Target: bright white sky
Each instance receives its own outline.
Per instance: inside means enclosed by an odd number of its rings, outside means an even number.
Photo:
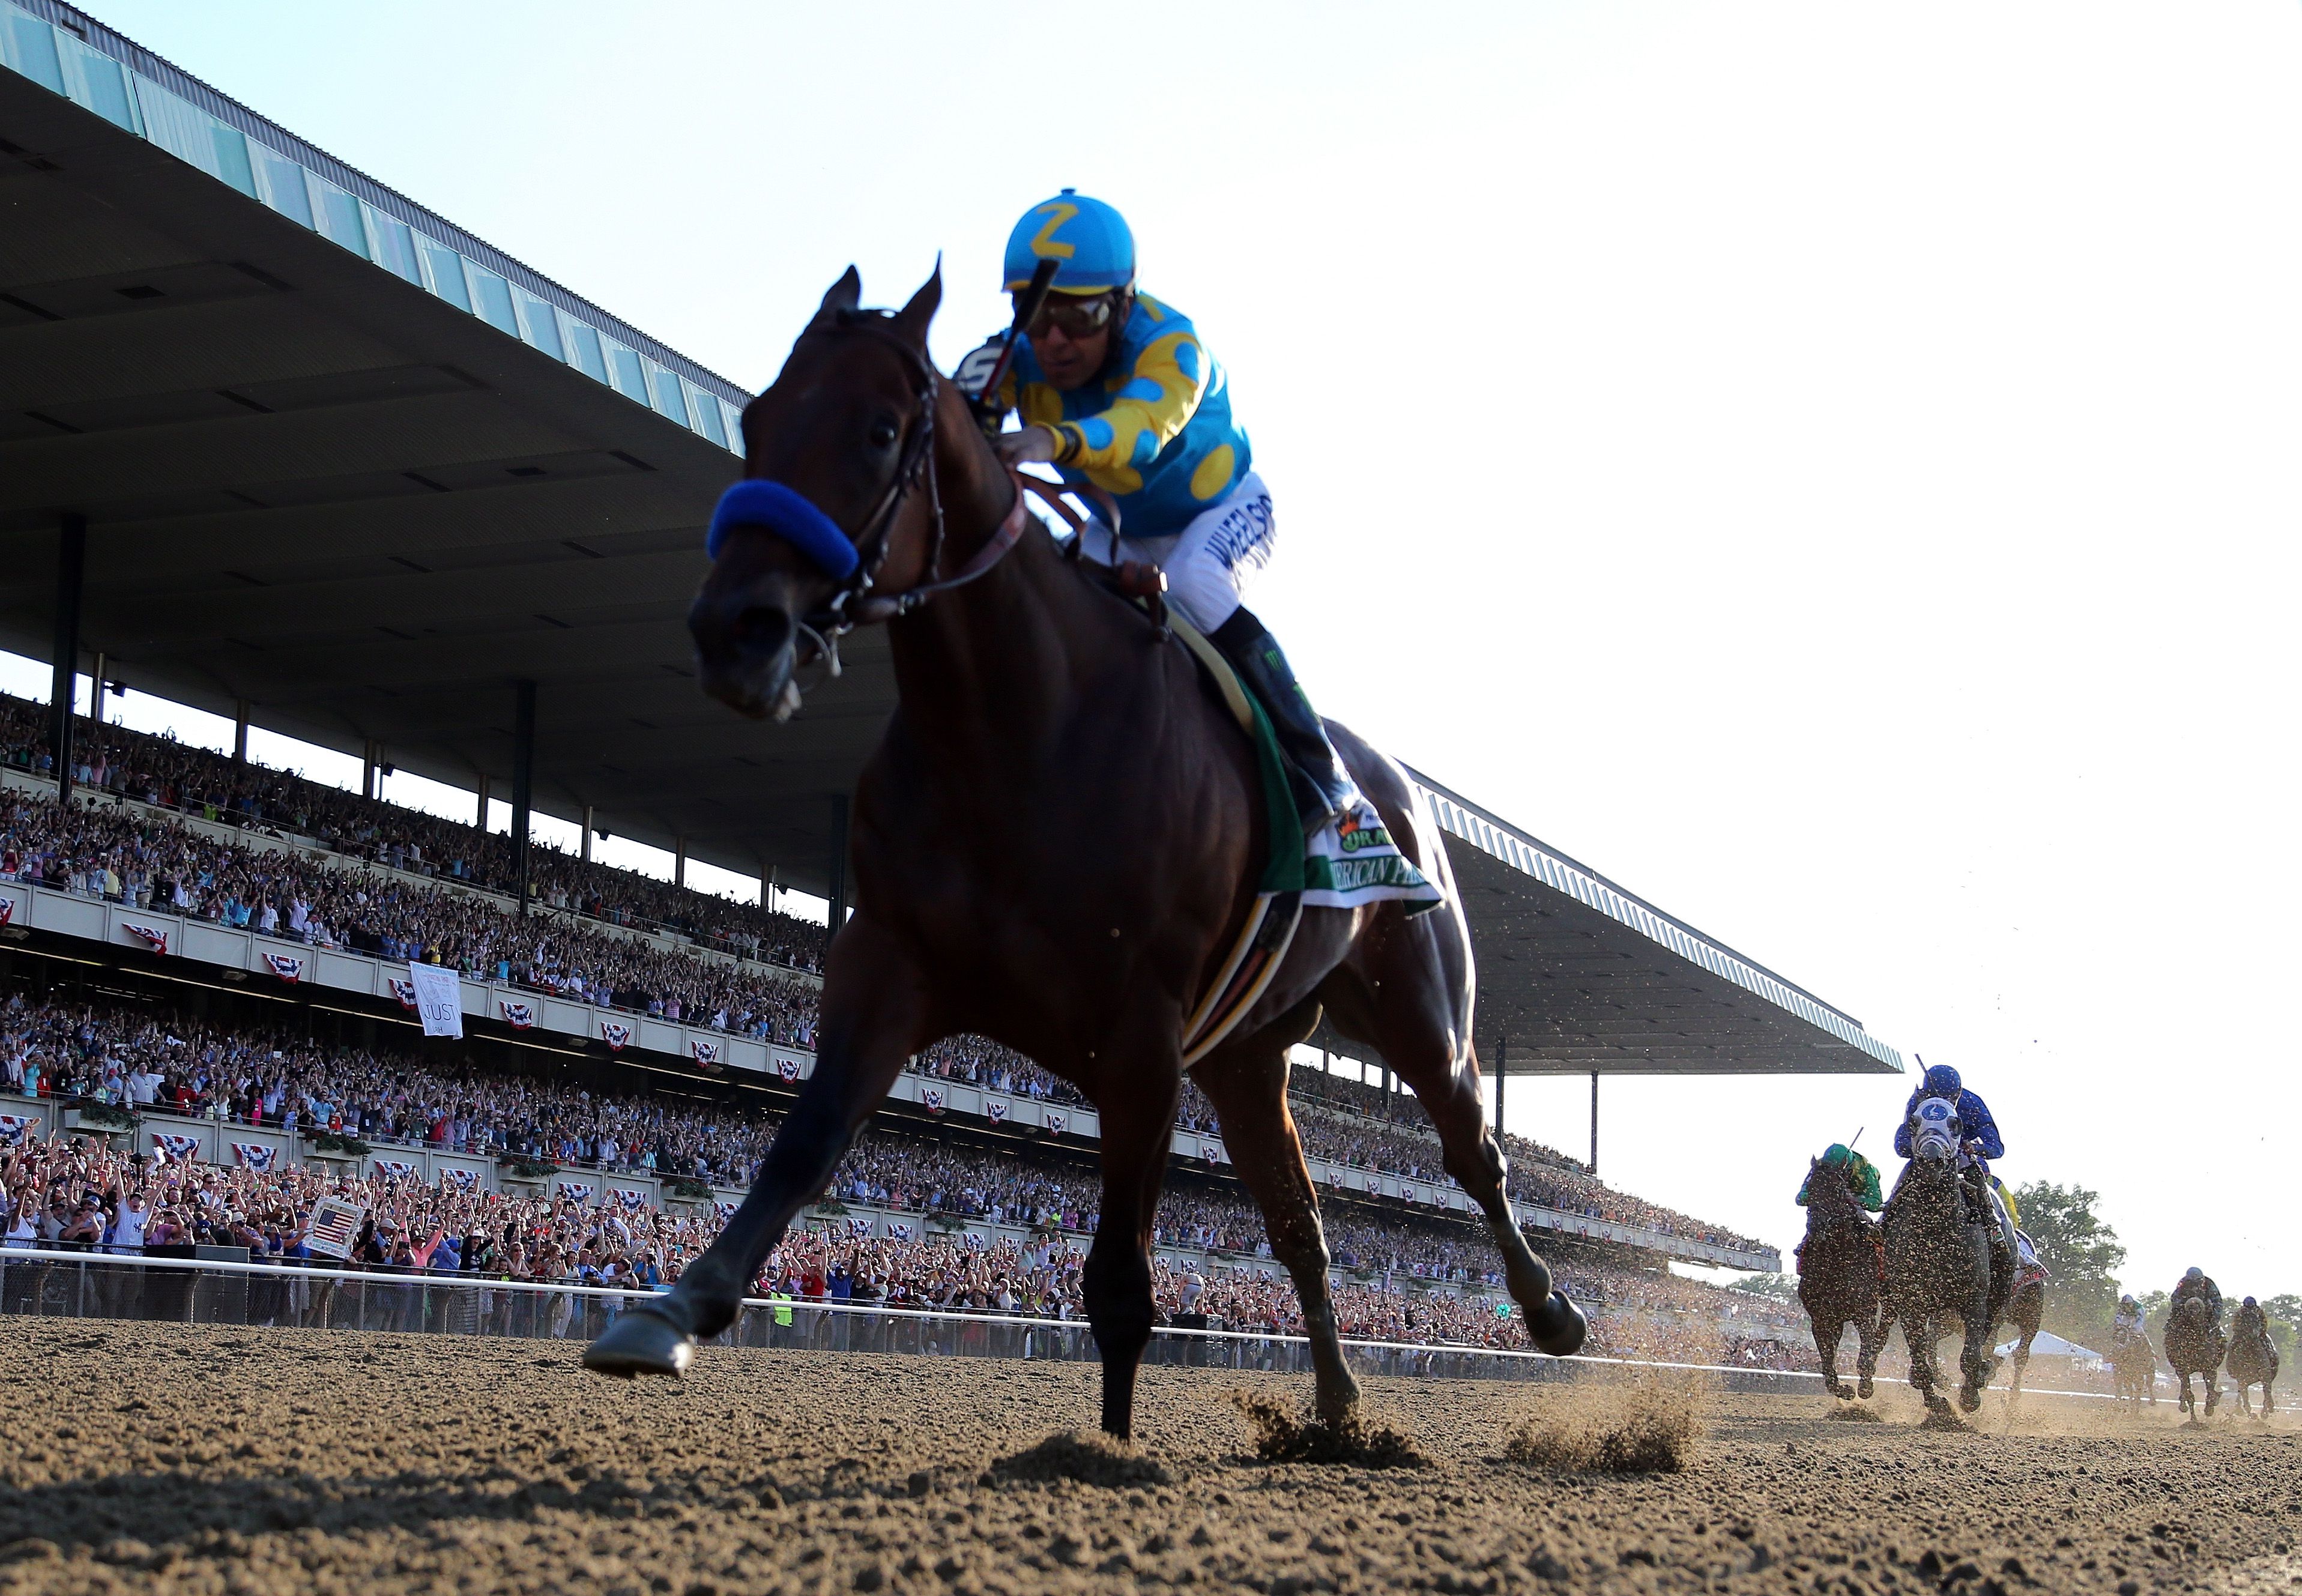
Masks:
[[[1994,1105],[2012,1150],[2001,1172],[2096,1187],[2145,1287],[2199,1262],[2237,1293],[2302,1289],[2279,1149],[2302,1123],[2294,1031],[2296,553],[2302,417],[2302,10],[2291,4],[1785,4],[1214,5],[1041,18],[1011,8],[418,3],[373,7],[103,0],[104,21],[742,384],[764,385],[820,291],[852,259],[872,302],[900,302],[943,250],[950,274],[937,349],[946,364],[1004,321],[997,254],[1012,217],[1064,184],[1116,202],[1134,223],[1145,285],[1189,313],[1224,363],[1280,511],[1281,554],[1253,601],[1289,644],[1318,702],[1394,752],[1970,1081]],[[1882,1148],[1908,1080],[1611,1081],[1605,1088],[1601,1172],[1631,1189],[1791,1247],[1805,1156],[1860,1127]],[[1579,1152],[1588,1090],[1584,1079],[1512,1087],[1513,1127]]]

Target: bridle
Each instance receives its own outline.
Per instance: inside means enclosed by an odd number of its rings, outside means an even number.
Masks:
[[[919,609],[932,596],[965,585],[985,575],[1017,543],[1028,517],[1024,496],[1019,482],[1012,506],[996,532],[957,573],[935,580],[945,539],[945,519],[933,461],[941,376],[922,352],[892,331],[885,311],[836,311],[829,325],[811,330],[810,335],[861,334],[877,340],[900,355],[917,387],[917,413],[886,491],[866,519],[864,535],[853,540],[859,560],[829,598],[798,622],[833,676],[839,674],[837,640],[857,626],[886,621]],[[931,528],[924,568],[928,579],[898,592],[877,592],[878,577],[892,552],[892,533],[906,499],[924,483]]]

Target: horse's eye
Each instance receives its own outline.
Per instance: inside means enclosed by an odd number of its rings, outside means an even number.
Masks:
[[[883,416],[874,420],[870,430],[870,439],[874,447],[881,449],[891,447],[896,441],[899,435],[899,427],[893,419]]]

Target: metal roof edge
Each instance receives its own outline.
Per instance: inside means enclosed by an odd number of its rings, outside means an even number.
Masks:
[[[1900,1072],[1904,1069],[1900,1051],[1869,1034],[1859,1020],[1654,906],[1416,769],[1402,766],[1435,820],[1445,831],[1493,858],[1636,931],[1676,955],[1735,984]]]
[[[740,411],[753,395],[417,203],[297,136],[63,0],[9,0],[11,4],[80,37],[88,45],[248,136],[253,137],[404,223],[425,232],[559,309],[585,321],[710,391]]]

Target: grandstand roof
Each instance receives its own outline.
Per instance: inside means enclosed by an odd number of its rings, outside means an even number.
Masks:
[[[702,525],[738,463],[729,448],[744,391],[55,0],[0,0],[0,645],[44,659],[52,646],[56,528],[68,512],[89,522],[81,643],[133,686],[228,716],[244,701],[256,725],[356,754],[373,740],[399,768],[460,785],[511,773],[515,679],[537,682],[536,807],[629,836],[811,892],[827,889],[834,795],[848,793],[895,698],[884,636],[861,633],[844,649],[847,668],[791,725],[767,731],[709,702],[695,690],[683,613],[703,569]],[[1509,1035],[1512,1071],[1898,1070],[1900,1057],[1848,1018],[1429,783],[1447,826],[1484,959],[1480,1036]]]

